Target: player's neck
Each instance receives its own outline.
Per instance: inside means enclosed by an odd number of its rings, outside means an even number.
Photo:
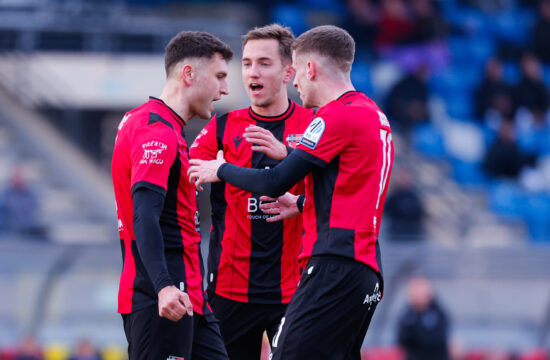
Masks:
[[[348,81],[326,81],[318,85],[320,85],[318,88],[318,93],[319,107],[325,106],[332,101],[336,100],[343,94],[350,91],[356,91],[352,83]]]
[[[288,98],[286,92],[277,97],[277,98],[273,103],[268,106],[263,106],[251,105],[252,110],[257,114],[261,116],[270,117],[281,115],[287,111],[289,104]]]
[[[185,100],[183,94],[179,91],[177,87],[170,86],[168,82],[162,92],[159,98],[167,105],[172,109],[187,123],[189,119],[193,116],[190,112],[188,104]]]

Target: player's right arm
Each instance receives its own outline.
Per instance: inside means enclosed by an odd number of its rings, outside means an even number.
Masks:
[[[212,118],[203,129],[197,136],[189,149],[190,158],[197,159],[205,160],[209,160],[216,159],[216,155],[218,151],[219,144],[217,137],[217,121],[218,123],[217,115],[214,115]]]
[[[294,217],[302,213],[305,200],[305,194],[296,195],[286,192],[286,193],[276,198],[265,196],[260,196],[260,209],[266,214],[275,215],[266,219],[267,222],[275,222]]]

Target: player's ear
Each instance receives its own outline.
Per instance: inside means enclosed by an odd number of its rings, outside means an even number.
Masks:
[[[307,62],[307,74],[308,80],[312,80],[316,77],[317,71],[317,66],[315,62],[311,60]]]
[[[286,84],[292,80],[294,78],[295,74],[295,70],[291,64],[289,64],[285,66],[283,82]]]
[[[192,65],[188,64],[185,64],[182,68],[180,75],[181,79],[187,86],[191,86],[193,82],[196,75],[195,74],[195,70]]]

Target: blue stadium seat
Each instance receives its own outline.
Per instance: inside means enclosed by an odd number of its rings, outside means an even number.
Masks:
[[[468,48],[471,61],[474,61],[482,65],[495,53],[495,43],[493,39],[487,36],[476,36],[472,38],[471,37]]]
[[[338,15],[342,16],[346,13],[346,8],[345,3],[337,0],[301,0],[302,4],[316,10],[321,10],[329,12],[334,15]]]
[[[369,97],[373,92],[373,88],[371,80],[370,70],[370,66],[368,62],[359,60],[356,60],[353,65],[351,73],[351,78],[354,85],[356,89],[365,92]]]
[[[486,34],[489,27],[486,15],[480,9],[448,5],[443,7],[444,16],[449,23],[457,27],[474,36]],[[444,5],[447,1],[443,1]]]
[[[549,134],[547,127],[543,129],[539,129],[532,127],[526,128],[518,127],[517,132],[517,138],[518,144],[520,148],[524,153],[529,154],[539,154],[544,153],[545,149],[549,147],[550,138]]]
[[[548,87],[550,87],[550,65],[543,64],[543,80]]]
[[[439,95],[445,98],[448,96],[450,97],[457,91],[469,91],[470,86],[467,81],[465,81],[461,78],[461,74],[453,69],[447,71],[433,76],[428,80],[428,85],[434,94]]]
[[[271,14],[273,22],[279,23],[285,26],[289,26],[293,31],[296,36],[297,36],[304,32],[308,29],[306,22],[306,14],[304,10],[300,7],[295,5],[289,4],[277,4],[273,9]]]
[[[519,45],[525,45],[530,39],[535,21],[535,15],[532,11],[524,9],[515,9],[513,8],[502,11],[494,16],[490,17],[492,33],[499,39],[508,42]]]
[[[516,62],[506,61],[503,65],[503,76],[505,80],[506,81],[512,84],[514,84],[518,83],[521,78],[521,72],[519,66]]]
[[[458,159],[454,159],[451,161],[453,178],[460,184],[468,188],[473,189],[480,188],[484,188],[488,181],[486,176],[483,170],[480,162],[471,162]]]
[[[451,118],[458,119],[466,119],[471,117],[473,108],[471,95],[469,91],[461,90],[463,91],[456,91],[450,96],[445,99],[447,109],[447,113]]]
[[[538,194],[531,194],[525,198],[522,204],[522,215],[528,227],[531,240],[537,242],[550,242],[550,195],[546,193],[540,193]]]
[[[411,132],[411,140],[414,148],[426,157],[434,160],[443,159],[445,156],[445,150],[442,133],[431,123],[422,123],[424,124],[419,124],[414,127]]]
[[[525,197],[523,191],[516,182],[508,181],[495,181],[490,184],[488,194],[489,208],[502,218],[508,220],[521,220],[522,216],[522,203]]]

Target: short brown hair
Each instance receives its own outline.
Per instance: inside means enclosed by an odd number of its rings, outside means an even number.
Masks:
[[[344,72],[349,72],[353,63],[355,51],[355,41],[348,32],[341,28],[331,25],[323,25],[311,29],[300,35],[293,44],[292,48],[297,54],[304,53],[315,53],[329,58]]]
[[[243,37],[242,47],[244,48],[248,41],[262,39],[273,39],[278,41],[279,45],[279,53],[284,64],[285,63],[292,63],[292,45],[295,39],[293,32],[289,27],[284,27],[275,23],[261,27],[257,27],[251,30],[245,35]]]
[[[195,31],[182,31],[172,38],[166,47],[165,52],[165,68],[167,77],[175,64],[186,58],[204,58],[211,59],[217,52],[221,55],[223,59],[227,61],[231,60],[233,53],[229,46],[215,36],[205,32]]]

